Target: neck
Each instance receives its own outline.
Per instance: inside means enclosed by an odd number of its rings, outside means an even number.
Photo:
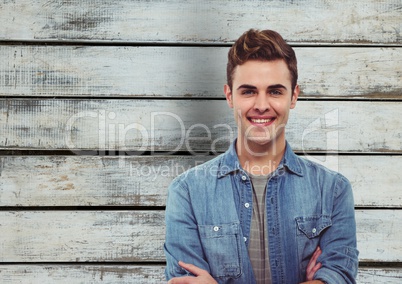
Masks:
[[[249,173],[256,175],[267,175],[275,171],[279,164],[285,152],[286,144],[285,140],[281,141],[273,141],[263,145],[253,143],[249,141],[245,141],[242,139],[237,139],[236,149],[239,159],[239,161],[243,169]]]

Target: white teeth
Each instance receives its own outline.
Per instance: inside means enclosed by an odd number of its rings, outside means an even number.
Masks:
[[[271,119],[251,119],[252,122],[257,123],[267,123],[273,120]]]

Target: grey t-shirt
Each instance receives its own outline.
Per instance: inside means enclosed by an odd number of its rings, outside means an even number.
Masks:
[[[271,283],[271,275],[269,257],[267,228],[265,204],[266,190],[267,182],[271,175],[250,175],[253,187],[253,212],[252,216],[250,237],[248,251],[256,281],[257,284],[264,283],[264,284]]]

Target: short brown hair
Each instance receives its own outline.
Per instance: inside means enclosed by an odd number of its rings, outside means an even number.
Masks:
[[[236,66],[244,64],[247,60],[254,60],[271,61],[281,59],[285,61],[291,75],[292,95],[297,82],[298,77],[297,66],[297,61],[295,53],[291,46],[287,44],[280,34],[271,30],[260,30],[251,29],[240,36],[230,49],[228,54],[227,73],[227,83],[232,90],[233,78],[233,74]]]

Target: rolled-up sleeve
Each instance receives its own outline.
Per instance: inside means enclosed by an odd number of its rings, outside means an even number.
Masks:
[[[327,283],[356,283],[356,279],[358,267],[358,254],[356,236],[356,228],[353,193],[350,182],[340,174],[334,186],[334,192],[332,222],[332,226],[327,229],[320,241],[320,245],[322,249],[322,253],[318,259],[318,262],[322,263],[322,267],[317,272],[314,276],[314,279],[321,280]]]
[[[165,219],[166,225],[166,234],[164,248],[167,264],[165,271],[166,279],[168,280],[172,278],[187,275],[191,275],[177,264],[179,260],[196,265],[196,266],[209,272],[209,268],[208,264],[204,259],[204,255],[200,240],[196,221],[192,209],[190,196],[185,182],[176,179],[169,185]]]

